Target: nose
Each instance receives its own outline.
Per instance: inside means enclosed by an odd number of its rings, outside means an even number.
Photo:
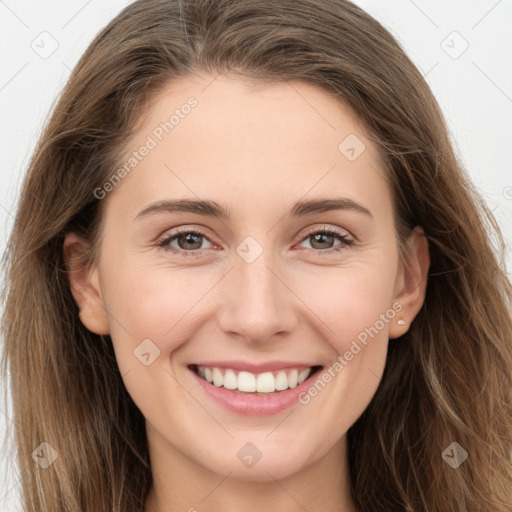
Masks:
[[[299,301],[279,271],[275,262],[265,256],[266,250],[254,262],[248,263],[240,258],[235,262],[234,267],[224,281],[221,292],[225,295],[222,301],[223,306],[219,312],[218,319],[220,328],[228,335],[241,338],[250,345],[259,345],[268,343],[279,334],[283,336],[292,331],[298,323],[297,305]]]

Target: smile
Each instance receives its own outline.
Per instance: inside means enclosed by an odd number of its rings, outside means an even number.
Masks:
[[[256,374],[251,372],[228,368],[208,367],[197,365],[191,365],[191,369],[201,378],[217,387],[222,387],[228,390],[232,390],[247,393],[261,393],[265,394],[283,391],[294,388],[301,384],[321,366],[293,368],[288,368],[277,371],[268,371]]]
[[[230,411],[238,414],[247,415],[267,416],[279,413],[299,403],[299,395],[306,391],[323,367],[319,365],[309,366],[298,363],[272,362],[258,365],[246,362],[236,361],[212,361],[199,364],[189,364],[188,369],[196,384],[207,399]]]

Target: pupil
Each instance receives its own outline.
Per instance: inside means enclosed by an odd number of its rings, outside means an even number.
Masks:
[[[199,239],[201,235],[197,235],[190,233],[179,238],[184,238],[185,240],[185,244],[192,243],[190,244],[194,244],[193,238],[194,239],[195,237],[196,241],[196,245],[198,242],[197,243],[197,239]],[[190,249],[191,248],[198,248],[196,247],[186,247]],[[200,246],[200,241],[199,244]]]
[[[316,241],[320,241],[318,242],[322,243],[322,237],[324,240],[323,241],[325,244],[326,240],[325,239],[332,239],[333,237],[333,235],[331,235],[319,233],[319,234],[314,235],[315,242]],[[326,241],[330,241],[332,240],[328,240]]]

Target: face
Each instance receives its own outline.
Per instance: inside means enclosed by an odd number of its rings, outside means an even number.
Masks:
[[[279,479],[302,470],[334,451],[342,453],[347,431],[369,404],[382,376],[389,339],[401,336],[421,306],[424,290],[417,275],[409,275],[399,260],[393,218],[393,204],[384,168],[375,147],[347,108],[328,92],[300,81],[262,86],[223,76],[194,76],[169,85],[153,104],[124,162],[130,170],[101,200],[107,201],[98,262],[86,279],[73,278],[72,288],[81,308],[81,320],[93,333],[110,334],[125,387],[145,417],[149,444],[160,453],[172,453],[198,467],[241,480],[269,480],[269,473]],[[64,247],[68,252],[77,240],[71,233]],[[425,267],[425,251],[412,254]]]

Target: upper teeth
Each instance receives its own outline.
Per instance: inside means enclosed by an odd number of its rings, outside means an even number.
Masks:
[[[208,381],[218,387],[222,386],[227,389],[233,390],[237,389],[243,392],[256,392],[269,393],[295,387],[305,381],[311,373],[312,368],[300,369],[295,368],[283,370],[276,372],[266,372],[258,374],[254,374],[246,371],[240,371],[237,373],[232,369],[222,369],[215,367],[212,368],[204,367],[197,365],[197,373]]]

